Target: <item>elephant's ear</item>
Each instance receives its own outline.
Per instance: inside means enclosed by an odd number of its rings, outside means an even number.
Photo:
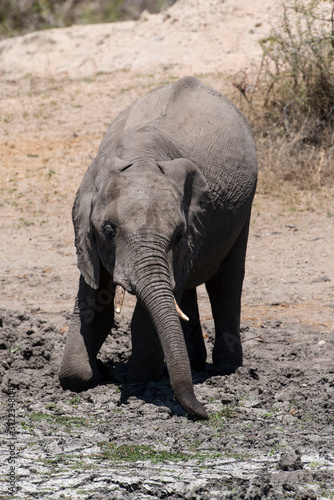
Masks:
[[[188,235],[190,263],[194,260],[198,253],[208,223],[209,215],[208,205],[210,201],[209,191],[209,187],[203,174],[194,162],[184,158],[180,158],[169,161],[159,161],[158,164],[163,173],[173,179],[180,187],[184,193],[184,209],[188,224],[189,237]]]
[[[97,173],[97,165],[94,160],[86,172],[76,195],[72,211],[72,217],[75,234],[75,243],[77,254],[77,265],[87,284],[96,290],[99,285],[100,269],[100,265],[95,238],[92,229],[91,221],[92,201],[94,190],[95,181]]]
[[[92,229],[91,216],[94,200],[99,196],[99,192],[102,188],[109,180],[111,175],[115,172],[121,172],[132,166],[131,162],[116,157],[105,155],[99,155],[91,164],[86,172],[79,188],[77,192],[72,211],[72,216],[75,233],[75,243],[77,251],[77,265],[87,284],[96,290],[99,286],[100,268],[100,260],[98,254],[96,240]]]

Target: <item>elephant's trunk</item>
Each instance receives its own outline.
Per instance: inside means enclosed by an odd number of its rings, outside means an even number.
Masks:
[[[196,398],[194,394],[189,360],[181,326],[174,304],[174,298],[171,289],[159,283],[160,290],[155,290],[153,294],[150,286],[140,292],[140,299],[147,309],[158,334],[163,349],[172,388],[175,396],[177,400],[186,412],[193,417],[201,419],[208,419],[207,414],[202,404]]]
[[[172,388],[177,401],[190,416],[199,419],[208,419],[207,414],[203,405],[196,399],[193,388],[190,365],[183,333],[175,306],[173,293],[170,282],[168,267],[165,256],[161,255],[153,258],[141,259],[141,263],[135,270],[135,284],[133,283],[137,296],[149,314],[160,340],[166,362]]]

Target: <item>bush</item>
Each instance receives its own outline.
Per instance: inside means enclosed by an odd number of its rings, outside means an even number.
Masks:
[[[158,12],[173,4],[176,0],[1,0],[0,5],[0,37],[6,37],[26,33],[32,31],[43,29],[68,26],[72,24],[82,24],[119,21],[129,19],[137,19],[140,15],[142,11],[146,9],[150,12]]]
[[[306,117],[318,120],[320,128],[326,125],[332,125],[334,121],[334,67],[333,63],[334,51],[334,6],[332,0],[291,0],[283,3],[283,13],[280,26],[266,38],[261,41],[263,52],[263,69],[267,83],[267,91],[264,104],[275,114],[275,118],[283,125],[287,132],[297,119]]]
[[[246,74],[239,82],[234,84],[246,98],[251,108],[249,116],[257,135],[260,163],[272,171],[280,172],[284,180],[293,179],[302,187],[319,186],[333,182],[334,172],[334,136],[333,132],[334,116],[334,5],[332,0],[282,0],[282,16],[268,37],[260,41],[263,52],[263,57],[256,84],[252,87],[248,84]]]

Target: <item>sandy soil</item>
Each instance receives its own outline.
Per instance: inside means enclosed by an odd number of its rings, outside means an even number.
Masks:
[[[138,22],[47,31],[0,43],[0,209],[1,251],[0,258],[1,304],[0,325],[2,456],[10,458],[14,442],[15,456],[16,498],[69,498],[73,499],[150,498],[242,498],[334,498],[333,458],[334,233],[332,191],[296,193],[285,187],[275,197],[262,194],[265,181],[262,174],[254,205],[243,300],[242,333],[245,356],[245,366],[229,377],[210,377],[210,357],[213,334],[211,313],[204,289],[199,289],[202,322],[209,354],[207,374],[194,374],[195,392],[211,414],[209,423],[189,422],[173,399],[167,377],[147,387],[128,386],[125,381],[127,361],[131,351],[128,327],[135,301],[129,296],[116,329],[103,347],[100,357],[108,363],[112,383],[77,396],[59,389],[57,372],[77,288],[78,277],[71,221],[71,207],[76,190],[111,120],[127,105],[151,89],[186,74],[195,74],[208,84],[228,94],[238,103],[230,75],[242,70],[251,74],[261,56],[256,40],[267,32],[278,8],[270,2],[229,0],[181,0],[165,13],[154,16],[144,14]],[[10,462],[2,464],[0,498],[9,498]],[[12,398],[16,415],[15,436],[8,425]]]
[[[140,20],[91,26],[74,26],[60,30],[48,30],[41,33],[33,33],[17,40],[4,41],[0,44],[1,62],[0,70],[15,77],[30,74],[42,76],[87,76],[94,75],[98,72],[108,72],[118,70],[130,70],[138,72],[156,72],[157,68],[172,67],[175,74],[190,74],[206,72],[234,72],[240,69],[249,71],[262,55],[257,41],[267,33],[279,14],[279,3],[266,0],[249,0],[246,5],[242,0],[178,0],[171,8],[159,14],[151,15],[145,10],[142,14]]]

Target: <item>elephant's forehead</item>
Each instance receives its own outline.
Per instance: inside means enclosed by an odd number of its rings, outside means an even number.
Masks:
[[[107,211],[110,218],[115,218],[118,223],[127,228],[133,230],[150,227],[158,227],[162,229],[165,225],[176,224],[180,216],[180,191],[173,186],[170,181],[161,176],[148,179],[135,179],[125,176],[116,180],[116,182],[111,182],[108,188],[107,197],[110,201]]]
[[[180,199],[180,191],[178,187],[172,183],[161,174],[160,176],[156,176],[136,177],[128,175],[120,176],[113,180],[108,187],[107,196],[111,199],[117,200],[120,205],[131,205],[136,204],[138,208],[143,207],[145,203],[149,204],[155,201],[159,201],[162,205],[167,204],[179,203]]]
[[[138,188],[133,188],[128,194],[128,196],[120,196],[116,202],[118,217],[120,221],[127,222],[133,221],[138,226],[147,226],[160,225],[165,221],[170,221],[178,215],[180,206],[179,200],[175,196],[169,189],[163,188],[158,193],[150,194]]]

